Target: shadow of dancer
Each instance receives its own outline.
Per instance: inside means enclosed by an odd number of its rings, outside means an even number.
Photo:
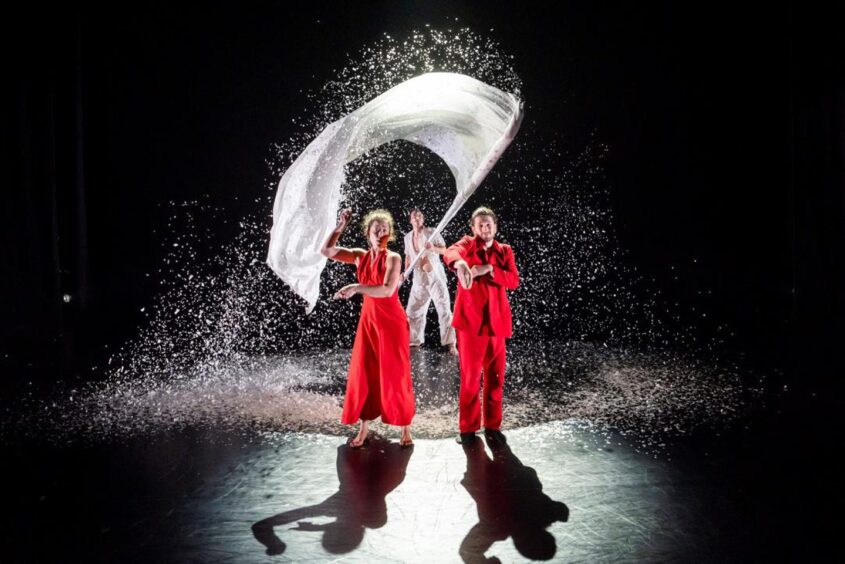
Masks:
[[[486,558],[484,554],[496,542],[512,537],[516,548],[522,556],[536,560],[547,560],[553,558],[557,548],[554,536],[545,529],[557,521],[566,522],[570,512],[564,503],[553,500],[542,492],[542,485],[534,469],[523,464],[503,441],[487,441],[493,455],[492,461],[488,456],[480,439],[463,446],[467,459],[467,468],[462,484],[477,504],[479,523],[472,528],[462,542],[459,551],[464,563],[488,563],[501,562],[497,557]]]
[[[403,482],[413,447],[403,448],[371,434],[368,448],[354,449],[345,444],[338,447],[337,458],[337,471],[340,484],[337,492],[319,504],[291,510],[257,522],[251,527],[255,538],[267,547],[266,554],[273,555],[283,554],[287,545],[274,533],[274,527],[282,526],[296,521],[298,525],[290,530],[303,531],[323,531],[322,545],[328,552],[336,554],[349,553],[361,544],[366,528],[377,529],[387,523],[386,495]],[[334,517],[335,521],[324,524],[317,524],[301,520],[316,517]]]

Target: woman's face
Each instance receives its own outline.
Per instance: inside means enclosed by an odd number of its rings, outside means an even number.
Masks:
[[[376,247],[383,246],[382,241],[386,242],[390,235],[390,227],[387,221],[376,219],[371,222],[369,229],[369,242],[372,247]]]

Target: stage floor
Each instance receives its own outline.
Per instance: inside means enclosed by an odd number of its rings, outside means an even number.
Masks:
[[[699,447],[678,446],[672,459],[650,456],[567,429],[568,423],[552,422],[508,432],[508,445],[491,449],[481,437],[471,449],[447,439],[418,439],[414,448],[402,450],[395,441],[374,438],[367,448],[355,451],[344,445],[343,437],[290,433],[256,435],[248,438],[203,431],[134,439],[118,443],[54,447],[19,444],[5,447],[2,464],[10,501],[4,512],[4,561],[270,562],[277,561],[481,562],[494,557],[506,562],[540,559],[570,562],[797,561],[819,552],[825,512],[841,497],[842,485],[825,490],[807,479],[825,480],[824,452],[801,473],[794,473],[798,449],[784,436],[788,456],[773,451],[773,438],[762,444],[745,430],[724,442],[699,439]]]
[[[381,426],[367,447],[356,451],[344,445],[349,428],[294,430],[289,419],[260,419],[267,406],[250,410],[248,399],[267,393],[266,370],[245,380],[266,385],[253,389],[240,380],[235,388],[251,390],[247,396],[217,390],[210,397],[241,415],[231,420],[189,419],[171,427],[163,422],[186,411],[184,397],[199,386],[181,384],[132,395],[133,411],[121,411],[121,402],[88,405],[63,421],[75,425],[75,432],[64,436],[53,423],[11,433],[8,425],[23,406],[71,413],[70,404],[28,401],[6,409],[0,462],[7,488],[1,560],[15,562],[463,562],[547,560],[566,562],[686,562],[811,561],[822,556],[842,525],[841,503],[845,498],[836,460],[845,446],[830,398],[797,398],[783,393],[760,398],[743,413],[714,426],[704,422],[681,433],[660,433],[665,420],[619,419],[624,428],[550,411],[535,421],[509,427],[506,411],[506,445],[487,444],[481,434],[473,447],[457,445],[450,431],[455,382],[440,373],[451,373],[454,359],[430,351],[415,359],[419,402],[423,421],[446,420],[445,425],[422,425],[412,449],[400,449],[395,428]],[[621,404],[599,388],[575,385],[570,396],[558,387],[559,404],[582,410],[597,403],[595,397],[611,398],[614,410],[642,408],[636,397]],[[699,403],[682,402],[666,422],[690,422],[681,415]],[[111,431],[104,432],[97,410],[110,412]],[[179,398],[177,412],[157,398],[162,395]],[[336,397],[327,390],[309,410]],[[85,413],[92,417],[89,433],[78,421]],[[616,385],[626,366],[612,365]],[[512,394],[511,398],[530,407],[529,397]],[[125,396],[110,384],[111,398]],[[128,416],[147,419],[130,426]],[[36,424],[37,413],[20,420]]]

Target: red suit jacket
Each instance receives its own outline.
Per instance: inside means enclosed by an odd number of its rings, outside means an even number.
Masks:
[[[450,269],[454,270],[454,263],[462,259],[471,267],[488,263],[493,265],[492,275],[486,275],[475,278],[469,290],[464,289],[459,282],[456,298],[452,326],[457,329],[479,334],[484,318],[485,304],[489,304],[489,318],[494,336],[508,338],[512,336],[512,315],[506,291],[516,289],[520,283],[512,248],[506,244],[501,244],[494,240],[486,254],[489,260],[485,260],[485,253],[483,242],[472,236],[465,236],[455,244],[449,247],[444,255],[444,261]]]

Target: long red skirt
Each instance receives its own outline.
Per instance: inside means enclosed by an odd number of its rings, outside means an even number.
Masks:
[[[408,319],[399,299],[397,290],[392,296],[385,298],[364,297],[348,372],[348,379],[341,423],[352,424],[360,420],[372,420],[380,416],[384,423],[394,425],[410,425],[415,413],[415,399],[411,380]],[[359,260],[358,273],[359,283],[370,285],[383,283],[386,265],[387,251],[382,249],[373,261],[370,252]]]

